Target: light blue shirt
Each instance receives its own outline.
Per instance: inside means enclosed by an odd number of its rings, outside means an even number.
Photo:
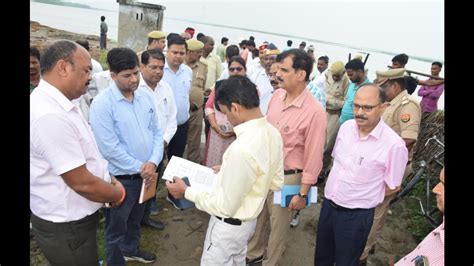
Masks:
[[[158,120],[155,109],[154,100],[151,95],[139,90],[134,90],[134,98],[131,103],[124,97],[114,82],[106,89],[93,99],[90,109],[90,123],[100,152],[109,163],[109,172],[113,175],[122,175],[139,173],[141,165],[147,162],[151,162],[158,166],[162,159],[163,153],[163,135]]]
[[[316,85],[314,81],[310,81],[308,85],[307,84],[307,88],[316,99],[317,99],[324,109],[326,109],[326,94],[324,88],[321,88]]]
[[[191,90],[192,78],[192,71],[189,67],[182,63],[177,71],[173,73],[166,60],[164,68],[164,74],[162,80],[166,82],[172,89],[174,96],[177,108],[177,113],[176,118],[178,126],[184,124],[189,118],[189,108],[190,110],[189,95]]]
[[[359,86],[358,87],[356,83],[350,82],[347,92],[346,99],[343,106],[339,120],[340,124],[342,124],[346,121],[354,118],[353,107],[354,98],[357,91],[363,84],[370,83],[369,79],[367,77],[364,82]]]

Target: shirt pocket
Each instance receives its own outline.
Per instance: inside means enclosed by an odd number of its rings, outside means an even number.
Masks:
[[[285,132],[284,128],[281,133],[285,149],[286,148],[291,148],[291,149],[295,148],[300,141],[301,136],[299,131],[300,130],[296,128],[294,129],[289,129]]]
[[[362,157],[362,156],[352,156],[353,173],[351,181],[355,183],[368,183],[373,181],[373,176],[377,174],[377,172],[383,171],[384,167],[383,164],[375,160]]]

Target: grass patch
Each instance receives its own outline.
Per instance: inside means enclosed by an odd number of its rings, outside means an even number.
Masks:
[[[109,68],[108,64],[107,63],[107,50],[105,49],[103,49],[100,51],[99,62],[101,65],[104,71],[108,70]]]
[[[105,260],[106,262],[106,250],[105,231],[105,214],[103,209],[102,208],[99,212],[99,224],[97,232],[97,240],[98,250],[99,260],[102,260],[104,263],[101,265],[106,265]]]

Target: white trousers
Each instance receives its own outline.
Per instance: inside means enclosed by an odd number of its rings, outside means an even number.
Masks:
[[[203,248],[203,253],[201,259],[201,265],[205,266],[208,265],[246,265],[245,261],[247,250],[247,246],[248,242],[255,232],[256,223],[256,219],[250,221],[244,222],[240,225],[232,225],[224,222],[218,219],[214,216],[211,215]]]

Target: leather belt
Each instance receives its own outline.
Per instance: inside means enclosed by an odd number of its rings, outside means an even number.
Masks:
[[[341,110],[336,110],[326,109],[326,111],[330,114],[338,114],[338,116],[341,112]]]
[[[240,226],[242,223],[242,221],[238,219],[230,218],[222,218],[218,216],[214,216],[218,219],[226,223],[233,225]]]
[[[118,175],[114,176],[118,179],[127,180],[129,180],[142,179],[141,175],[139,174],[141,173],[135,173],[137,174],[127,175]]]
[[[288,170],[284,170],[284,175],[288,175],[297,174],[303,172],[303,170],[301,169],[292,169]]]
[[[358,208],[351,209],[349,208],[343,207],[339,205],[338,205],[331,200],[330,200],[326,198],[326,199],[331,206],[338,210],[343,211],[353,211],[366,210],[368,209]]]

